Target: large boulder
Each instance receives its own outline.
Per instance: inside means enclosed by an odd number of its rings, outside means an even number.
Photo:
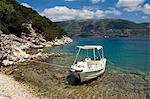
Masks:
[[[19,58],[20,59],[25,59],[29,58],[30,55],[28,54],[19,47],[14,45],[12,46],[13,50],[14,48],[13,55]]]
[[[66,36],[65,36],[62,38],[64,43],[67,44],[72,42],[74,41],[70,38]]]

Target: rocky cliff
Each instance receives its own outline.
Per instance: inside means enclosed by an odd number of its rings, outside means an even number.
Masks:
[[[34,29],[33,29],[31,24],[22,24],[25,25],[27,29],[31,32],[30,35],[25,35],[25,33],[22,33],[20,37],[15,36],[17,35],[11,34],[4,34],[1,30],[0,33],[0,39],[0,66],[6,66],[15,64],[19,62],[23,62],[25,61],[32,60],[32,59],[44,56],[47,56],[47,54],[43,54],[40,52],[36,54],[30,55],[32,54],[27,54],[27,50],[32,49],[30,48],[39,49],[39,48],[55,46],[71,43],[72,41],[73,40],[68,37],[64,36],[60,39],[55,38],[54,40],[49,41],[45,39],[45,37],[40,34],[36,33]],[[39,50],[42,51],[42,50],[43,49]]]

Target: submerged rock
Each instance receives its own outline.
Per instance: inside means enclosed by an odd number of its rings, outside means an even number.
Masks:
[[[22,82],[29,83],[27,84],[33,85],[32,87],[37,94],[38,94],[40,98],[45,99],[54,99],[59,97],[61,99],[63,96],[63,99],[71,99],[69,98],[73,97],[76,99],[87,99],[87,97],[90,99],[149,99],[150,93],[148,92],[150,92],[148,84],[149,79],[150,75],[139,75],[124,71],[119,70],[116,68],[112,70],[112,69],[108,67],[103,75],[100,76],[96,79],[89,81],[91,82],[80,83],[75,86],[70,86],[66,80],[68,73],[67,74],[67,69],[63,64],[62,67],[54,65],[55,64],[44,64],[41,62],[37,62],[33,61],[35,62],[25,63],[18,66],[17,71],[14,71],[13,75],[15,79],[19,80]],[[74,82],[77,79],[68,79]]]

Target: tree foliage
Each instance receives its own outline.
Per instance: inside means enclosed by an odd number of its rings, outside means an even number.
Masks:
[[[24,26],[21,25],[24,23],[30,23],[32,24],[34,29],[35,29],[37,33],[40,33],[48,39],[54,39],[56,37],[60,38],[64,35],[66,35],[66,32],[62,29],[59,27],[54,23],[45,17],[40,16],[36,11],[30,8],[27,8],[23,6],[18,4],[15,0],[1,0],[0,3],[0,21],[1,19],[0,30],[1,30],[5,33],[8,34],[12,33],[18,36],[22,35],[21,34],[21,32],[30,33]]]

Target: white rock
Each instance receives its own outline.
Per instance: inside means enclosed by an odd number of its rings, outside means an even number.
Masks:
[[[67,44],[72,42],[73,40],[70,38],[65,36],[60,39],[55,38],[53,42],[53,45],[57,46]]]
[[[17,38],[14,34],[10,34],[8,35],[9,39],[14,40],[16,40],[18,37]]]
[[[17,62],[18,58],[19,57],[14,57],[13,55],[9,55],[8,57],[7,55],[7,59],[11,61]]]
[[[42,42],[46,42],[47,41],[43,38],[41,37],[38,39]]]
[[[7,96],[2,95],[4,96],[0,95],[0,99],[11,99],[9,98],[11,97]]]
[[[36,34],[34,29],[32,28],[32,24],[25,23],[21,24],[26,27],[31,33],[32,36],[37,36],[37,34]]]
[[[35,48],[43,48],[45,46],[41,45],[35,45],[31,47]]]
[[[25,62],[27,60],[25,59],[21,59],[17,62]]]
[[[62,44],[61,42],[54,42],[53,46],[54,44],[54,46],[58,46]]]
[[[21,48],[15,45],[12,45],[11,48],[18,51],[21,51]]]
[[[15,45],[20,46],[22,44],[20,43],[15,41],[11,42]]]
[[[38,49],[39,52],[43,52],[43,49]]]
[[[13,55],[19,58],[20,59],[24,59],[25,57],[25,59],[29,58],[30,55],[29,54],[25,54],[27,53],[21,49],[21,48],[14,45],[14,46],[11,47],[17,51],[13,51]]]
[[[40,51],[38,54],[32,55],[32,58],[37,58],[42,56],[42,53]]]
[[[3,63],[6,67],[7,65],[11,65],[15,62],[7,60],[3,60],[2,64]]]
[[[30,55],[25,53],[24,51],[16,52],[18,51],[14,52],[13,51],[14,56],[18,57],[20,59],[25,59],[29,58]]]
[[[45,47],[52,47],[52,45],[48,44],[46,44]]]
[[[42,53],[40,52],[36,55],[38,56],[42,56]]]

